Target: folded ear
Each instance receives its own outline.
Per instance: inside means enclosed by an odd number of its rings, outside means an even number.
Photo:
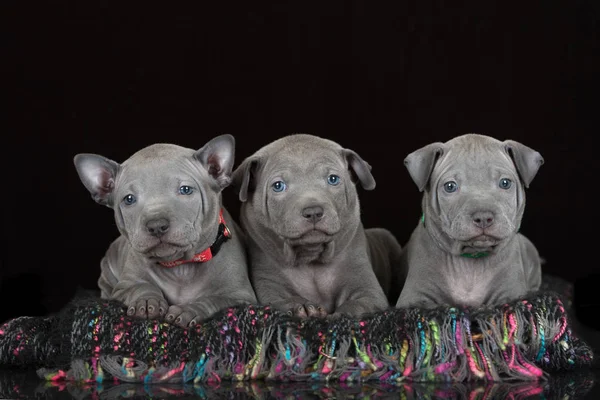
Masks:
[[[376,184],[375,180],[371,172],[371,166],[365,161],[355,152],[351,150],[347,149],[342,150],[343,155],[347,162],[350,170],[353,175],[357,178],[364,190],[372,190],[375,188]]]
[[[424,191],[429,181],[436,161],[444,153],[444,144],[440,142],[436,142],[427,145],[409,154],[404,160],[404,164],[413,180],[417,186],[420,192]]]
[[[238,193],[240,202],[245,202],[248,198],[248,193],[254,190],[253,177],[258,167],[260,160],[257,156],[252,156],[245,159],[236,169],[233,173],[232,180],[232,186]]]
[[[211,177],[215,179],[221,190],[228,186],[231,181],[231,175],[234,162],[235,152],[235,140],[232,135],[226,134],[213,138],[194,154],[195,158],[205,167]]]
[[[521,179],[525,187],[528,188],[531,182],[536,175],[539,169],[544,162],[544,160],[540,153],[516,141],[510,140],[506,140],[504,143],[505,150],[513,161]]]
[[[77,154],[74,158],[74,163],[80,179],[91,194],[93,199],[100,204],[109,206],[111,196],[114,190],[116,178],[120,165],[116,162],[99,155],[93,154]]]

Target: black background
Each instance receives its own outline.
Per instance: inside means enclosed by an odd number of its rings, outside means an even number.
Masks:
[[[254,2],[151,2],[57,1],[49,3],[3,2],[7,31],[2,61],[8,106],[3,109],[12,124],[2,134],[2,222],[0,320],[19,315],[41,315],[59,310],[79,287],[95,289],[101,256],[118,233],[110,210],[95,203],[79,180],[71,159],[79,152],[97,153],[121,162],[143,146],[165,141],[197,149],[217,134],[230,133],[237,139],[236,165],[260,147],[284,135],[300,131],[329,138],[356,151],[372,165],[378,188],[371,192],[360,191],[365,227],[387,226],[404,245],[420,216],[420,195],[401,162],[408,153],[431,142],[470,132],[517,140],[539,151],[546,161],[527,193],[528,204],[521,230],[548,260],[543,270],[574,282],[588,279],[596,271],[597,231],[597,190],[599,173],[593,136],[599,127],[591,119],[598,105],[590,83],[597,70],[597,2],[528,1],[524,2],[485,1],[472,3],[431,1],[310,1]],[[239,205],[232,190],[225,190],[225,205],[237,218]]]

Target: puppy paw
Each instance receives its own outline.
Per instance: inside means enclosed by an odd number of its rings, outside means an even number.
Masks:
[[[153,319],[158,318],[164,316],[168,308],[168,304],[164,298],[154,297],[144,298],[138,299],[130,304],[128,304],[127,315],[145,319]]]
[[[327,315],[327,311],[323,306],[316,304],[310,303],[300,304],[296,303],[289,307],[288,314],[292,315],[296,317],[305,318],[312,317],[325,318]]]
[[[185,328],[191,327],[202,321],[206,317],[200,310],[196,308],[191,305],[171,305],[168,309],[166,315],[165,320],[169,323]]]

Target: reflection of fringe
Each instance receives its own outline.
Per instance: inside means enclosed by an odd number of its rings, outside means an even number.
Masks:
[[[61,381],[49,382],[41,381],[37,385],[35,373],[16,370],[6,371],[0,370],[0,398],[21,398],[54,399],[66,392],[74,399],[94,399],[105,400],[129,398],[160,398],[189,397],[208,399],[239,398],[266,399],[315,398],[357,398],[452,399],[478,399],[482,400],[505,399],[545,398],[575,399],[584,397],[594,385],[594,372],[587,370],[551,375],[548,380],[521,382],[442,382],[433,383],[407,382],[393,383],[377,381],[357,382],[288,382],[261,380],[253,380],[234,382],[225,380],[211,384],[203,383],[193,383],[169,384],[157,383],[150,385],[135,383],[109,381],[104,383],[88,382]]]

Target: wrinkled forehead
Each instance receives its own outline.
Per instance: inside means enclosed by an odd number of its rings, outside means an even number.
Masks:
[[[287,170],[295,174],[306,175],[313,173],[317,173],[323,170],[332,168],[341,169],[345,168],[345,162],[340,151],[336,149],[303,147],[301,148],[293,148],[285,149],[269,156],[264,165],[263,172],[266,174],[280,170]]]
[[[121,165],[121,169],[119,175],[119,184],[136,181],[142,184],[162,184],[176,179],[180,180],[188,177],[192,178],[201,171],[195,167],[192,157],[158,157],[156,158],[149,158],[135,161],[128,160]]]
[[[516,170],[513,162],[507,152],[499,145],[490,144],[486,146],[452,146],[446,149],[440,160],[437,163],[432,175],[434,179],[446,174],[455,172],[467,176],[475,176],[488,177],[498,171],[509,172],[516,174]]]

